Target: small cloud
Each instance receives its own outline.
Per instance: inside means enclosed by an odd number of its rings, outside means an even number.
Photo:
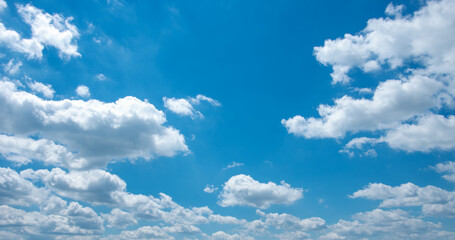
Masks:
[[[5,72],[10,75],[14,75],[18,72],[20,67],[22,66],[22,62],[20,61],[14,63],[14,59],[11,59],[8,63],[4,64],[3,65],[4,72]]]
[[[44,84],[39,82],[31,82],[27,84],[32,91],[40,93],[45,97],[50,99],[54,97],[54,95],[55,91],[53,90],[52,86],[48,84]]]
[[[107,80],[107,77],[103,74],[101,73],[94,76],[100,81],[104,81]]]
[[[231,165],[230,163],[226,168],[223,169],[235,168],[234,167],[244,166],[244,163],[240,163],[233,161]]]
[[[82,97],[86,98],[90,97],[90,92],[88,87],[84,85],[79,85],[76,90],[77,95],[81,96]]]
[[[324,199],[323,198],[319,198],[321,199],[318,199],[318,203],[320,204],[324,203]]]
[[[206,186],[203,191],[207,193],[215,193],[213,192],[217,191],[218,188],[216,187],[213,186],[215,185],[206,185]]]

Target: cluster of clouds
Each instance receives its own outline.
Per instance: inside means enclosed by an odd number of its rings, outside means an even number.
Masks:
[[[455,217],[455,193],[433,186],[420,187],[412,183],[406,183],[395,187],[375,182],[349,196],[354,201],[359,198],[380,201],[378,209],[354,214],[350,220],[340,219],[336,224],[328,224],[320,217],[303,218],[285,213],[264,212],[272,206],[294,204],[303,198],[304,189],[285,183],[261,182],[248,175],[241,174],[233,176],[221,186],[207,185],[204,191],[208,193],[218,192],[218,204],[223,208],[236,207],[256,208],[257,219],[249,220],[216,214],[207,206],[186,208],[174,202],[168,194],[160,193],[158,197],[127,192],[127,182],[104,169],[111,161],[150,159],[159,156],[171,157],[177,154],[190,152],[183,136],[178,130],[167,124],[165,114],[150,103],[133,97],[125,97],[113,102],[68,99],[54,100],[55,92],[51,85],[29,80],[25,85],[4,76],[0,81],[0,153],[2,157],[25,170],[20,171],[0,166],[0,236],[7,239],[175,239],[178,235],[187,239],[238,240],[262,239],[266,237],[277,239],[362,239],[369,238],[394,239],[454,239],[455,233],[442,230],[442,224],[424,220],[425,217]],[[366,29],[356,35],[346,34],[344,38],[326,41],[323,47],[315,47],[315,55],[318,61],[333,68],[333,83],[350,83],[349,71],[356,68],[366,72],[378,71],[385,68],[398,71],[406,68],[407,61],[416,61],[423,67],[416,69],[406,69],[409,73],[392,80],[381,82],[375,90],[359,88],[359,92],[373,93],[371,99],[346,96],[336,100],[334,105],[321,105],[318,109],[320,118],[306,118],[298,116],[282,121],[290,133],[308,138],[342,138],[351,133],[381,131],[382,135],[376,138],[361,137],[350,140],[343,151],[347,152],[383,142],[394,148],[406,151],[452,150],[455,146],[455,121],[453,115],[445,116],[437,113],[454,105],[453,98],[455,51],[453,28],[455,21],[455,2],[451,0],[429,1],[427,5],[412,15],[402,15],[403,6],[388,5],[386,12],[390,17],[370,20]],[[0,22],[0,45],[33,59],[42,59],[44,47],[55,47],[62,59],[81,56],[77,47],[78,29],[71,22],[72,18],[56,14],[51,15],[29,4],[23,5],[17,4],[16,8],[23,21],[31,28],[31,38],[25,38]],[[194,108],[203,102],[219,107],[221,103],[202,94],[192,98],[163,98],[164,106],[177,115],[200,119],[204,115]],[[455,182],[455,162],[445,162],[431,167],[448,181]],[[22,62],[12,59],[2,66],[5,73],[12,76],[19,72]],[[206,224],[222,225],[224,230],[205,234],[198,226]],[[90,89],[80,84],[75,93],[83,98],[90,98]],[[41,169],[22,168],[34,161],[49,167]],[[402,208],[419,207],[422,215],[413,215]],[[105,228],[120,229],[118,234],[105,235]],[[0,0],[0,15],[8,6],[4,0]],[[234,162],[225,168],[243,167],[243,163]],[[107,79],[102,73],[95,76],[100,82]],[[100,205],[102,210],[94,211]]]
[[[326,40],[323,46],[313,48],[317,61],[333,68],[332,78],[334,83],[349,84],[354,81],[348,76],[351,69],[358,69],[366,73],[384,71],[396,74],[396,78],[380,82],[376,88],[363,90],[372,94],[370,98],[362,97],[360,98],[346,95],[334,100],[334,105],[322,104],[317,108],[319,117],[305,117],[298,115],[281,121],[289,133],[306,138],[329,138],[340,139],[357,135],[364,135],[350,140],[341,151],[353,155],[356,150],[367,152],[372,150],[372,146],[379,143],[385,143],[392,148],[410,152],[427,152],[433,150],[441,150],[446,151],[455,149],[454,139],[455,127],[454,116],[450,114],[455,106],[455,73],[454,69],[455,61],[455,4],[454,0],[443,0],[439,1],[429,1],[420,10],[408,15],[403,15],[404,6],[389,5],[386,10],[388,17],[369,20],[365,29],[355,35],[347,34],[342,38]]]

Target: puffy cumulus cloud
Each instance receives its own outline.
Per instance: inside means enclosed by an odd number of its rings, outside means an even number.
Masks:
[[[173,240],[174,238],[166,233],[164,230],[157,226],[145,226],[131,231],[122,231],[120,235],[118,236],[112,236],[109,238],[114,239],[127,239],[125,240],[134,239],[144,239],[142,240],[151,239],[162,239]]]
[[[59,168],[55,168],[50,171],[45,169],[37,170],[28,169],[21,172],[21,176],[28,179],[43,181],[44,185],[58,194],[58,195],[81,201],[85,201],[95,204],[107,204],[111,205],[115,204],[117,200],[114,194],[118,192],[124,192],[127,184],[117,176],[109,173],[103,170],[75,171],[71,172],[66,172]]]
[[[428,77],[415,75],[408,79],[398,80],[390,80],[380,83],[371,99],[355,99],[349,96],[345,96],[335,100],[334,106],[326,105],[319,105],[318,111],[321,118],[315,118],[311,117],[307,119],[299,115],[287,120],[282,120],[282,124],[287,128],[288,132],[300,136],[307,138],[339,138],[344,137],[347,132],[355,133],[361,131],[370,131],[393,128],[399,125],[401,121],[407,120],[439,104],[439,99],[435,96],[443,90],[443,84]]]
[[[23,19],[31,28],[32,38],[47,46],[52,46],[58,49],[60,57],[68,57],[81,56],[77,51],[77,45],[74,43],[75,39],[79,37],[79,33],[77,27],[70,23],[73,18],[72,17],[66,18],[58,14],[51,15],[29,4],[25,5],[18,5],[18,11]]]
[[[314,53],[318,61],[333,68],[333,83],[346,83],[352,81],[348,75],[351,69],[358,68],[365,72],[391,70],[398,75],[398,79],[390,79],[379,83],[371,98],[356,98],[346,95],[335,100],[333,105],[321,104],[318,108],[319,117],[305,117],[298,115],[281,121],[290,134],[307,138],[343,138],[348,134],[369,132],[380,136],[365,142],[370,144],[385,143],[393,148],[410,152],[421,151],[442,150],[446,151],[455,149],[453,137],[455,126],[452,115],[446,115],[454,109],[455,83],[455,72],[453,66],[455,62],[455,7],[454,0],[429,1],[419,10],[409,15],[401,15],[405,6],[389,4],[386,10],[388,17],[369,20],[365,29],[356,35],[347,34],[342,38],[325,41],[324,46],[314,48]],[[353,156],[353,146],[351,142],[340,151]],[[376,152],[369,148],[360,156],[375,156]],[[355,145],[358,150],[361,145]],[[361,135],[360,139],[365,140]]]
[[[72,17],[66,18],[58,14],[49,14],[29,4],[25,5],[17,5],[17,7],[19,14],[22,18],[31,28],[31,38],[27,39],[22,38],[19,33],[14,30],[6,29],[2,22],[0,25],[0,44],[5,46],[14,51],[24,53],[30,58],[35,58],[39,59],[43,56],[42,51],[45,46],[51,46],[57,49],[61,58],[68,58],[78,56],[81,54],[77,52],[77,46],[74,40],[79,37],[79,33],[77,27],[70,23],[73,18]]]
[[[91,96],[90,91],[88,87],[84,85],[80,85],[76,88],[75,92],[76,90],[77,95],[81,96],[82,97],[87,98]]]
[[[216,214],[211,214],[209,217],[209,221],[213,223],[224,224],[235,225],[239,225],[246,224],[247,222],[247,221],[243,219],[239,219],[231,216],[224,216]]]
[[[257,214],[265,218],[264,224],[268,227],[272,227],[278,229],[288,229],[302,231],[315,230],[324,228],[326,225],[326,221],[318,217],[313,217],[305,219],[300,219],[292,215],[284,213],[283,214],[273,213],[269,213],[267,214],[257,209]]]
[[[387,132],[385,136],[379,139],[379,141],[387,143],[390,147],[410,152],[419,151],[424,152],[428,152],[432,150],[451,150],[455,149],[455,116],[452,115],[445,117],[441,115],[433,114],[427,114],[417,119],[416,124],[403,124],[398,127]]]
[[[201,233],[201,231],[198,227],[191,225],[180,224],[176,224],[171,226],[163,227],[163,230],[169,233],[175,233],[192,234]]]
[[[379,209],[376,209],[372,211],[359,213],[353,216],[354,221],[339,220],[336,224],[329,226],[330,232],[325,235],[321,236],[321,239],[365,239],[369,238],[380,239],[409,239],[410,236],[413,239],[428,239],[429,236],[432,239],[447,239],[448,234],[454,237],[453,233],[448,233],[438,230],[441,226],[441,224],[436,224],[431,222],[427,222],[419,218],[410,217],[407,212],[399,209],[387,211]],[[444,237],[438,238],[438,236],[447,235]]]
[[[401,16],[402,6],[388,6],[385,12],[393,18],[369,19],[366,28],[357,35],[345,34],[344,38],[339,38],[335,40],[326,40],[323,47],[314,47],[314,53],[318,61],[326,65],[331,65],[333,69],[332,77],[334,83],[351,81],[347,74],[352,68],[357,67],[366,72],[377,70],[386,66],[392,69],[403,66],[406,60],[417,60],[428,73],[446,73],[455,74],[453,67],[455,63],[455,16],[455,3],[451,0],[443,0],[441,1],[428,1],[426,6],[409,16]]]
[[[229,234],[222,231],[218,231],[207,237],[207,239],[212,240],[254,240],[254,238],[250,236],[243,235],[237,234]]]
[[[193,118],[198,117],[203,117],[203,116],[200,112],[195,110],[193,106],[188,100],[184,99],[180,99],[163,97],[164,106],[171,111],[179,115],[184,116],[189,116]]]
[[[74,171],[68,172],[58,168],[55,168],[50,171],[45,169],[37,170],[28,169],[21,172],[20,177],[38,182],[44,183],[45,187],[60,196],[90,203],[96,205],[103,205],[128,210],[134,219],[141,219],[153,221],[159,221],[171,224],[181,224],[188,225],[206,223],[210,222],[208,218],[213,212],[207,207],[194,207],[190,209],[182,207],[173,201],[168,195],[161,193],[159,198],[137,194],[128,193],[126,190],[126,183],[116,175],[107,172],[103,170]],[[126,213],[119,210],[116,210],[104,216],[112,227],[121,225],[117,220],[118,215],[126,215]],[[129,220],[123,219],[129,223],[134,222]]]
[[[209,103],[213,106],[221,106],[221,103],[209,97],[200,94],[193,98],[186,98],[188,99],[180,98],[181,99],[163,97],[164,106],[172,112],[173,112],[181,116],[189,116],[194,119],[194,118],[201,117],[199,118],[205,117],[200,112],[194,109],[194,105],[198,105],[203,101],[205,101]]]
[[[443,178],[451,182],[455,182],[455,162],[448,162],[444,163],[440,163],[433,167],[437,172],[441,173],[445,173],[445,175],[443,175]]]
[[[93,210],[81,207],[74,203],[75,204],[68,206],[67,215],[46,215],[35,211],[29,212],[4,205],[0,205],[0,226],[4,229],[27,238],[33,237],[36,238],[56,239],[58,235],[100,235],[104,230],[101,219],[93,211]]]
[[[173,156],[180,152],[187,152],[188,148],[185,143],[184,137],[174,128],[165,126],[166,119],[164,113],[158,110],[151,104],[133,97],[125,97],[111,103],[107,103],[96,100],[83,101],[66,99],[57,101],[45,100],[27,92],[18,90],[13,82],[0,81],[0,129],[3,133],[14,134],[15,136],[38,135],[42,138],[61,143],[71,152],[77,152],[76,157],[79,159],[83,158],[88,160],[84,164],[76,167],[83,168],[104,167],[109,161],[123,159],[132,159],[141,158],[150,159],[156,156]]]
[[[139,222],[133,217],[133,215],[128,212],[122,211],[121,209],[115,208],[114,207],[109,214],[102,214],[103,218],[105,219],[107,223],[107,227],[112,228],[125,228],[130,225],[135,225]]]
[[[443,216],[451,217],[455,216],[455,192],[450,192],[434,186],[419,187],[411,183],[407,183],[396,187],[392,187],[381,183],[371,183],[364,189],[357,191],[352,194],[351,198],[364,198],[374,200],[381,200],[380,207],[390,208],[392,207],[415,206],[421,206],[424,214],[432,216]]]
[[[209,185],[207,184],[205,188],[203,190],[204,192],[209,193],[213,193],[219,189],[213,185]]]
[[[52,86],[48,84],[44,84],[39,82],[31,82],[27,84],[32,91],[42,94],[45,97],[50,99],[54,97],[54,95],[55,91],[53,90]]]
[[[22,65],[22,63],[23,62],[19,61],[15,63],[14,64],[14,59],[11,59],[9,62],[3,65],[4,72],[10,75],[15,75],[19,70]]]
[[[12,161],[18,165],[29,164],[32,160],[41,161],[46,165],[61,166],[68,168],[79,168],[87,164],[87,160],[83,158],[76,158],[66,147],[57,144],[52,141],[45,139],[41,139],[35,140],[31,138],[5,135],[0,134],[0,154],[6,159]]]
[[[24,206],[28,206],[38,204],[49,197],[49,193],[47,190],[34,186],[33,183],[24,178],[19,174],[15,171],[9,168],[0,168],[0,203],[5,204]]]
[[[262,183],[258,182],[248,175],[241,174],[232,177],[225,183],[219,196],[220,200],[218,204],[223,207],[234,206],[250,206],[263,209],[267,208],[272,204],[291,204],[303,197],[303,189],[299,188],[293,188],[288,184],[283,181],[278,185],[272,182]]]
[[[310,239],[310,235],[307,233],[300,231],[297,231],[293,232],[289,232],[278,234],[276,236],[278,239],[283,240],[297,240],[306,239]]]

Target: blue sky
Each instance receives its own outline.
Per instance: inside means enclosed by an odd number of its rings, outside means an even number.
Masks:
[[[455,239],[455,161],[455,0],[406,1],[161,1],[84,0],[77,1],[0,1],[0,239],[282,239]]]

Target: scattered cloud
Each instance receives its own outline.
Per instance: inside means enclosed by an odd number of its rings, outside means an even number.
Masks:
[[[190,98],[186,99],[182,98],[179,99],[175,98],[171,98],[163,97],[164,106],[171,111],[181,116],[189,116],[194,119],[195,118],[203,118],[204,116],[198,111],[194,109],[194,105],[198,105],[203,101],[205,101],[209,103],[213,106],[221,106],[221,103],[213,99],[200,94],[194,98]]]
[[[34,81],[35,82],[29,82],[28,85],[30,89],[34,92],[36,92],[41,94],[45,97],[49,99],[52,99],[54,96],[55,91],[54,90],[51,85],[38,82]]]
[[[225,169],[233,168],[237,167],[244,166],[244,163],[240,163],[233,161],[232,163],[228,165]]]
[[[89,98],[91,94],[90,95],[90,91],[88,87],[84,85],[80,85],[76,88],[75,92],[76,90],[77,95],[78,95],[85,98]]]
[[[104,81],[107,80],[107,77],[103,74],[101,73],[94,76],[100,81]]]
[[[448,162],[443,163],[439,163],[434,167],[433,167],[437,172],[441,173],[445,173],[445,175],[443,175],[443,178],[451,182],[455,182],[455,162],[450,161]]]
[[[4,72],[10,75],[14,75],[17,74],[19,70],[22,65],[22,62],[20,61],[16,61],[18,62],[14,63],[14,59],[11,59],[9,62],[3,65]]]
[[[303,189],[299,188],[293,188],[288,184],[283,181],[278,185],[272,182],[264,183],[260,183],[247,175],[241,174],[232,177],[225,183],[219,196],[220,200],[218,204],[223,207],[236,206],[249,206],[264,209],[268,208],[272,204],[291,204],[300,199],[303,198]]]
[[[218,188],[213,185],[206,185],[206,186],[203,191],[207,193],[212,193],[218,190]]]

